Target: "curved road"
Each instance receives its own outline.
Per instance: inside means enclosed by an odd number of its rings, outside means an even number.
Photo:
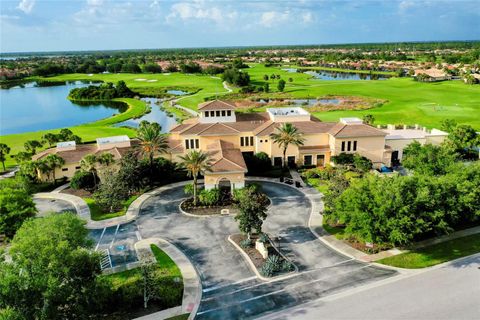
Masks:
[[[299,267],[299,273],[290,278],[271,282],[264,282],[257,279],[240,254],[227,240],[228,235],[239,232],[237,225],[232,216],[200,218],[186,216],[180,213],[178,205],[185,197],[182,187],[173,188],[151,197],[143,203],[136,224],[142,238],[159,237],[166,239],[178,246],[191,260],[200,275],[203,288],[202,300],[197,315],[197,319],[217,319],[252,318],[295,306],[348,289],[392,276],[397,272],[362,264],[331,250],[313,235],[307,225],[311,209],[309,201],[303,193],[289,186],[266,182],[261,182],[264,192],[272,199],[272,206],[269,211],[269,215],[264,224],[264,230],[274,237],[281,237],[280,249]]]

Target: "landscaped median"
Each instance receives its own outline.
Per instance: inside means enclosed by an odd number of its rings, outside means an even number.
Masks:
[[[251,235],[250,240],[245,234],[235,234],[228,237],[228,239],[241,253],[254,273],[256,274],[259,279],[267,281],[273,278],[278,278],[287,276],[292,273],[298,271],[297,266],[283,255],[273,244],[273,242],[267,234],[263,233],[259,235]]]

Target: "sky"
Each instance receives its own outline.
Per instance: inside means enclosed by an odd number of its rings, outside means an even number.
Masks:
[[[160,48],[314,44],[413,41],[464,40],[480,40],[480,0],[336,0],[236,0],[198,0],[194,1],[138,0],[0,0],[0,52],[132,49]]]

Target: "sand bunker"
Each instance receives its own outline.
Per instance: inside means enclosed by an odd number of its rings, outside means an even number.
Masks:
[[[146,79],[140,78],[136,78],[138,79],[134,79],[134,81],[146,81]]]

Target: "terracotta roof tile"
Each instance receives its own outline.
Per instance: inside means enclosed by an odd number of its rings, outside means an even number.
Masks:
[[[328,132],[333,136],[337,138],[355,137],[378,136],[385,136],[388,134],[381,130],[365,124],[355,124],[349,125],[342,123],[338,123]]]
[[[235,110],[236,108],[235,104],[234,104],[230,102],[219,100],[214,100],[212,101],[208,101],[203,103],[198,106],[198,110],[202,111],[213,110]]]
[[[222,140],[216,140],[215,142],[207,146],[207,149],[212,160],[211,168],[210,172],[229,172],[236,171],[247,172],[247,168],[242,154],[239,149],[234,148],[233,144]]]

